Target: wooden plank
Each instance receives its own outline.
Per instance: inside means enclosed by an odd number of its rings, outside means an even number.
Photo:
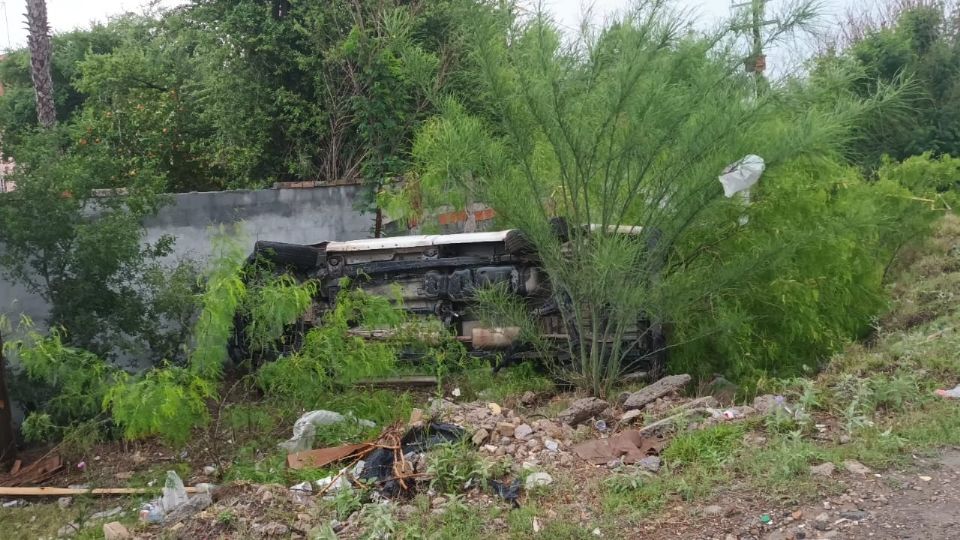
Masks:
[[[430,376],[413,376],[411,377],[404,377],[377,379],[366,379],[358,381],[353,385],[377,388],[394,387],[425,387],[436,386],[438,383],[438,378]]]
[[[322,467],[334,462],[343,460],[350,457],[373,449],[373,445],[367,443],[362,444],[352,444],[335,447],[311,450],[289,454],[287,457],[288,467],[292,469],[317,468]]]
[[[95,495],[120,495],[143,494],[158,493],[162,490],[159,488],[94,488],[90,489],[74,488],[36,487],[0,487],[0,496],[57,496],[80,495],[88,494]],[[185,487],[186,493],[198,493],[203,490],[193,487]]]
[[[22,460],[20,459],[16,459],[10,471],[11,476],[12,475],[16,475],[21,469],[22,464]]]

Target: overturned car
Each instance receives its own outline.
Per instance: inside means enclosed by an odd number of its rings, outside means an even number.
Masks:
[[[564,312],[569,303],[552,291],[549,278],[540,265],[535,248],[519,230],[435,235],[417,235],[304,245],[259,241],[247,262],[268,261],[276,270],[289,273],[299,280],[313,280],[318,286],[312,309],[290,330],[292,339],[285,340],[287,350],[296,349],[306,331],[323,320],[323,314],[332,308],[342,287],[361,288],[367,293],[397,299],[398,293],[403,308],[413,315],[437,318],[474,355],[498,358],[496,368],[524,359],[542,357],[545,353],[562,362],[579,338]],[[554,344],[546,349],[524,342],[519,327],[489,327],[479,314],[474,293],[480,288],[498,286],[521,299],[540,334],[539,341]],[[632,370],[659,371],[665,361],[666,341],[662,327],[646,314],[638,313],[637,328],[622,338],[633,342],[623,349],[631,351],[625,365]],[[231,346],[231,355],[236,361],[247,357],[243,335],[236,335]]]

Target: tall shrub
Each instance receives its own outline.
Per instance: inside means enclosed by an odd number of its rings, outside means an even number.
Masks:
[[[478,200],[490,203],[507,226],[521,228],[535,245],[559,301],[570,338],[565,354],[572,360],[557,368],[558,374],[592,393],[604,395],[621,374],[624,360],[638,344],[627,339],[642,313],[662,321],[705,293],[695,288],[667,293],[658,281],[677,268],[676,247],[714,206],[736,213],[739,202],[724,200],[717,177],[725,167],[749,154],[763,155],[770,169],[803,155],[832,155],[861,104],[853,102],[827,108],[809,108],[784,121],[781,92],[772,90],[756,97],[753,79],[742,72],[742,56],[733,44],[734,30],[729,26],[708,34],[690,33],[685,18],[658,1],[646,2],[596,34],[582,35],[569,46],[543,14],[522,25],[511,42],[492,36],[475,51],[481,73],[479,89],[500,106],[494,122],[470,114],[454,99],[419,133],[414,148],[425,198],[431,203]],[[553,216],[563,216],[569,225],[569,242],[563,242],[550,222]],[[621,224],[635,225],[634,234],[613,234],[612,227]],[[802,9],[776,35],[803,21]],[[596,233],[582,233],[587,224],[595,225]]]

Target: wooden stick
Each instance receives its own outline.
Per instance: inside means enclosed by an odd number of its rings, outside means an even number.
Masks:
[[[123,495],[159,493],[162,488],[91,488],[93,489],[75,488],[35,487],[0,487],[0,496],[60,496],[89,494],[94,495]],[[185,487],[186,493],[199,493],[204,490],[194,487]]]
[[[414,376],[410,377],[405,377],[378,379],[368,379],[356,381],[353,386],[364,386],[377,388],[392,387],[424,387],[435,386],[439,383],[436,377],[428,376]]]

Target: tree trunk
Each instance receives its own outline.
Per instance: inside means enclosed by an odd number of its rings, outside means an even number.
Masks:
[[[8,395],[6,379],[6,366],[3,348],[4,344],[2,330],[0,330],[0,464],[7,464],[13,461],[16,456],[16,450],[14,432],[12,422],[11,404]]]
[[[28,42],[31,55],[31,73],[36,95],[36,105],[38,121],[41,127],[50,128],[56,124],[56,113],[54,101],[54,90],[51,72],[52,52],[50,33],[47,16],[46,0],[26,0],[27,10],[26,14],[29,33]]]

